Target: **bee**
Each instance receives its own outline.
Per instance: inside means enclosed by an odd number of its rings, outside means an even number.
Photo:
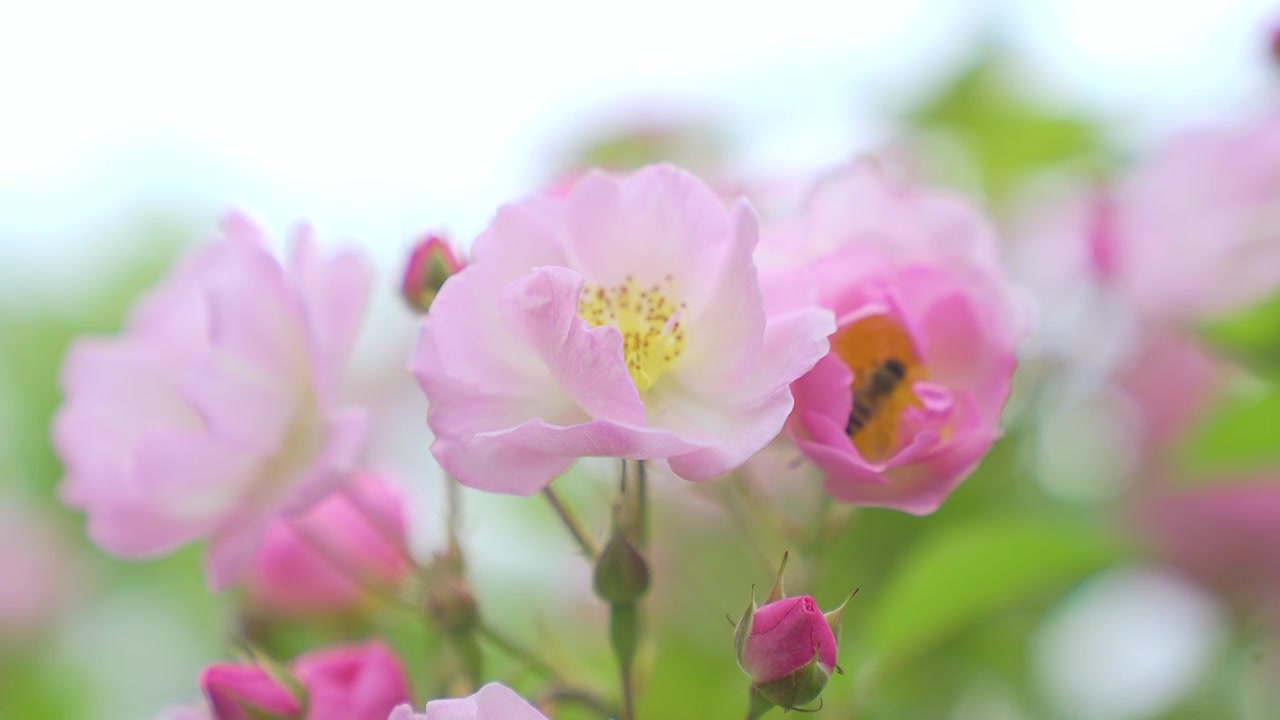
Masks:
[[[846,426],[846,434],[852,437],[871,421],[885,400],[899,387],[906,375],[906,368],[902,362],[894,358],[890,358],[870,372],[865,381],[856,381],[853,390],[853,402]]]

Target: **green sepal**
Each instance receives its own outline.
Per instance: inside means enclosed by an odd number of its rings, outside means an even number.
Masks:
[[[858,589],[855,589],[845,600],[840,606],[824,614],[824,616],[838,644],[840,640],[841,631],[842,617],[849,603],[858,594]]]
[[[290,672],[288,668],[255,646],[247,646],[247,652],[254,664],[265,673],[269,678],[282,687],[293,697],[298,701],[304,715],[308,708],[309,699],[307,691],[300,681]],[[279,720],[280,716],[267,713],[263,710],[241,705],[240,709],[247,713],[252,720]]]
[[[753,687],[750,692],[750,702],[748,714],[746,720],[757,720],[775,707],[775,704],[761,694]]]
[[[789,552],[784,552],[783,556],[775,582],[766,600],[766,604],[775,602],[785,597],[784,578],[787,563],[789,556]]]
[[[734,639],[735,655],[739,666],[745,673],[744,656],[746,643],[749,637],[756,607],[753,584],[751,588],[751,597],[748,605],[736,626]]]
[[[815,651],[813,659],[803,667],[783,677],[773,681],[754,686],[758,693],[785,711],[789,711],[812,702],[819,697],[830,679],[830,673],[819,663],[819,651]]]

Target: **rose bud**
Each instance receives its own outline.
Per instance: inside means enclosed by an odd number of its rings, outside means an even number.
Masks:
[[[462,269],[464,263],[457,255],[445,239],[438,235],[430,234],[421,239],[414,247],[408,260],[402,282],[402,295],[412,310],[418,313],[426,313],[440,289],[448,278]]]
[[[757,717],[775,705],[789,711],[817,700],[833,672],[843,672],[837,664],[838,640],[841,618],[847,603],[824,615],[811,596],[784,597],[782,577],[786,564],[785,555],[777,579],[765,605],[757,607],[754,596],[735,630],[735,646],[739,666],[750,676],[752,683],[752,718]]]

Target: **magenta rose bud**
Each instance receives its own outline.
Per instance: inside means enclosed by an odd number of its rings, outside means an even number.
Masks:
[[[201,683],[208,698],[215,720],[247,720],[258,717],[292,717],[301,712],[303,707],[299,694],[281,684],[263,669],[252,666],[230,665],[216,665],[205,670],[201,678]]]
[[[837,643],[833,632],[812,596],[798,596],[769,603],[755,611],[750,629],[739,660],[742,667],[756,684],[765,684],[787,676],[806,667],[817,657],[819,665],[829,674],[833,671],[836,661]]]
[[[786,561],[785,556],[777,580],[764,606],[756,607],[754,597],[735,629],[735,648],[739,665],[750,677],[752,685],[752,709],[749,717],[755,718],[775,706],[789,711],[817,700],[833,672],[842,672],[837,665],[838,637],[841,620],[847,601],[835,610],[824,614],[811,596],[784,597],[783,582]]]
[[[402,282],[402,295],[412,310],[418,313],[426,313],[440,289],[448,278],[462,269],[465,263],[455,253],[452,247],[440,235],[430,234],[421,239],[414,247],[408,260]]]

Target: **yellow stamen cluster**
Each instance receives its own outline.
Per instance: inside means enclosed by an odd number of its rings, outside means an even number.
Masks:
[[[672,302],[674,281],[670,274],[662,282],[643,288],[629,274],[621,284],[610,287],[588,285],[583,289],[578,302],[578,315],[593,328],[607,325],[617,328],[622,335],[624,359],[630,374],[638,390],[643,394],[679,358],[685,346],[685,333],[681,320],[686,304]]]

